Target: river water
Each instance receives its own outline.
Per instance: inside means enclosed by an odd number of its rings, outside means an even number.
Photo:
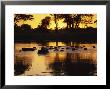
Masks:
[[[14,63],[14,75],[17,76],[96,76],[97,74],[97,47],[96,43],[86,43],[68,42],[16,42],[15,45]],[[51,48],[50,50],[49,48],[49,53],[45,54],[38,54],[38,50],[42,49],[40,48],[42,47]],[[32,47],[36,47],[36,50],[32,51],[23,51],[22,48],[34,48]],[[58,49],[59,50],[55,51],[54,47],[55,49],[56,46]],[[76,47],[76,50],[72,50],[73,47]],[[86,49],[84,51],[84,48],[88,48]]]

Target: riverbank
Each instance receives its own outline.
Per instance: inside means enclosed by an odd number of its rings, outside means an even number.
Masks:
[[[15,42],[26,41],[32,41],[30,42],[35,41],[68,41],[83,42],[95,42],[96,44],[97,40],[97,31],[96,29],[90,30],[78,29],[80,30],[60,30],[62,31],[58,30],[57,32],[55,31],[48,31],[34,30],[36,31],[30,30],[15,30],[14,35],[14,40]]]

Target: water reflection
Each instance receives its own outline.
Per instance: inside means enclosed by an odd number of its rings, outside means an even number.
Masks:
[[[71,53],[67,53],[65,59],[62,61],[61,61],[58,53],[56,53],[56,56],[54,62],[49,65],[50,69],[51,67],[53,71],[53,75],[63,75],[78,76],[83,76],[94,75],[94,74],[96,70],[96,66],[93,62],[92,59],[80,59],[80,55],[77,53],[73,55]],[[77,55],[77,60],[76,58]]]
[[[15,43],[15,62],[14,67],[15,73],[14,73],[15,75],[26,76],[61,76],[84,76],[97,75],[97,64],[96,57],[97,53],[96,51],[97,49],[96,44],[88,43],[90,44],[81,43],[69,42],[71,43],[61,42],[48,42],[44,44],[44,43],[31,42],[29,43]],[[38,50],[40,50],[43,48],[41,47],[46,47],[48,50],[50,52],[44,55],[38,55]],[[36,50],[32,51],[23,51],[20,49],[25,48],[34,48],[32,47],[36,47]],[[73,50],[74,46],[76,50]],[[55,49],[58,48],[58,49],[56,52]],[[84,50],[84,48],[87,48],[87,50]],[[93,47],[94,46],[96,47]]]
[[[32,66],[31,63],[32,62],[29,58],[25,56],[25,57],[16,56],[15,58],[14,71],[15,69],[14,74],[17,75],[24,74],[26,72],[24,71],[29,71],[31,66]]]

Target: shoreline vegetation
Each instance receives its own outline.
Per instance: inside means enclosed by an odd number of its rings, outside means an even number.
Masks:
[[[15,42],[19,42],[26,41],[24,42],[35,41],[68,41],[83,42],[90,42],[88,43],[95,42],[96,44],[97,40],[97,28],[85,28],[87,29],[81,28],[76,29],[72,30],[74,29],[68,29],[56,30],[58,31],[54,30],[47,30],[43,29],[42,31],[42,29],[32,30],[17,30],[15,29],[14,33],[15,35],[14,40]]]
[[[38,17],[35,17],[35,14],[30,15],[28,14],[15,14],[14,17],[14,41],[16,42],[25,41],[23,42],[32,41],[66,41],[83,42],[97,42],[97,24],[96,15],[94,14],[49,14],[49,16],[46,15],[46,14],[42,16],[46,16],[41,18],[43,19],[39,20],[41,21],[36,20],[40,18],[37,18],[41,16],[41,14],[37,14],[36,16]],[[32,25],[27,24],[29,23],[24,23],[27,22],[27,21],[35,24],[36,21],[36,27],[34,28],[32,28]],[[22,23],[20,26],[19,23]],[[54,28],[49,28],[52,27]]]

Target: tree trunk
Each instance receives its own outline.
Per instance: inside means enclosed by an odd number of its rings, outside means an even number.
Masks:
[[[67,21],[67,30],[69,27],[69,23]]]
[[[57,17],[55,13],[54,15],[55,19],[56,29],[55,29],[57,32],[58,28]]]
[[[56,46],[58,46],[58,41],[56,41]]]
[[[74,23],[72,23],[72,28],[74,28]]]

